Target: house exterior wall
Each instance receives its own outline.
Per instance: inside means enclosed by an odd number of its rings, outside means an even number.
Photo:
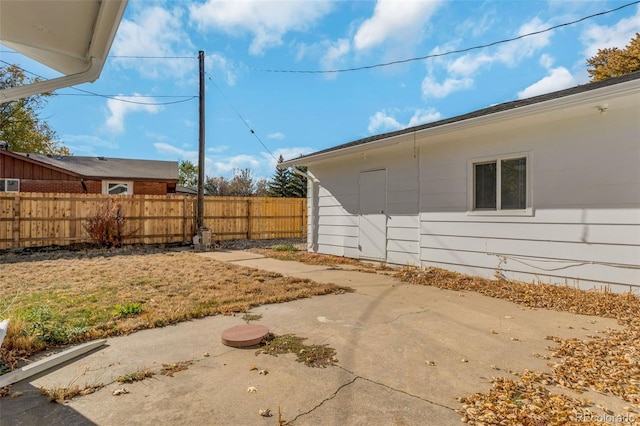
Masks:
[[[85,193],[82,183],[80,179],[74,180],[51,180],[29,179],[21,179],[20,184],[20,192],[63,193]],[[84,182],[87,189],[86,193],[99,194],[102,192],[102,188],[101,181],[89,181],[85,180]]]
[[[364,156],[360,155],[348,156],[329,163],[314,165],[312,171],[318,182],[309,182],[308,194],[313,198],[308,202],[309,216],[308,243],[310,250],[315,252],[355,258],[360,258],[359,241],[359,177],[361,172],[385,169],[387,198],[386,205],[387,228],[386,257],[388,262],[400,264],[419,264],[418,175],[418,157],[411,143],[406,143],[401,146],[387,149],[372,150]]]
[[[567,118],[559,114],[546,116],[544,125],[534,124],[523,118],[480,135],[469,132],[462,135],[452,133],[450,139],[422,150],[420,158],[420,206],[421,262],[424,267],[432,265],[467,273],[492,276],[497,272],[510,279],[576,284],[588,289],[606,283],[623,285],[619,289],[629,289],[628,285],[640,286],[640,152],[638,107],[609,111],[605,116],[595,113]],[[528,169],[531,209],[530,215],[504,214],[477,214],[471,210],[469,193],[473,191],[469,164],[475,159],[513,153],[527,153],[529,160]]]
[[[638,103],[613,103],[605,115],[600,114],[594,103],[512,115],[507,118],[492,117],[482,124],[431,133],[427,136],[405,134],[386,141],[387,147],[372,146],[358,153],[337,155],[307,164],[316,181],[309,184],[309,248],[316,252],[358,258],[359,173],[384,168],[387,172],[387,228],[386,259],[389,263],[439,267],[464,273],[492,277],[498,274],[508,279],[577,285],[583,288],[599,288],[606,284],[616,291],[638,290],[640,286],[640,119]],[[479,212],[473,210],[473,162],[510,154],[527,157],[528,209],[518,212]]]
[[[167,182],[143,182],[135,181],[134,184],[134,194],[157,195],[165,195],[168,193]]]

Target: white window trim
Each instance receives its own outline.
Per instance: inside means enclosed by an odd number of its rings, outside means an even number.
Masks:
[[[11,193],[19,193],[20,191],[20,179],[14,178],[2,178],[1,180],[5,181],[4,184],[4,190],[0,192]],[[18,190],[16,191],[7,191],[7,186],[8,182],[6,181],[17,181],[18,186]]]
[[[126,184],[127,186],[127,192],[124,194],[116,194],[119,195],[132,195],[133,193],[133,181],[117,181],[113,180],[107,181],[103,180],[102,183],[102,193],[106,195],[111,195],[108,191],[109,184]]]
[[[467,193],[468,197],[467,206],[467,215],[472,216],[533,216],[532,191],[532,168],[531,152],[524,152],[512,153],[501,155],[475,158],[468,160],[467,169]],[[512,159],[526,158],[526,209],[511,209],[503,210],[499,209],[493,210],[475,210],[474,205],[475,188],[474,175],[474,165],[483,163],[494,162],[500,163],[500,161]],[[496,178],[497,182],[496,194],[498,198],[497,205],[500,205],[500,199],[501,177],[499,171]]]

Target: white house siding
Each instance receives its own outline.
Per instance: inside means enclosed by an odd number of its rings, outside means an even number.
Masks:
[[[438,143],[420,149],[420,259],[423,266],[438,266],[466,273],[493,276],[497,271],[510,279],[562,283],[588,288],[608,283],[617,291],[640,287],[640,111],[637,106],[624,109],[610,108],[606,115],[600,115],[595,108],[585,109],[586,113],[566,115],[556,111],[534,119],[522,117],[475,131],[452,132],[438,137]],[[478,158],[513,153],[528,153],[527,173],[531,182],[532,215],[478,215],[469,211],[469,161]]]
[[[308,241],[310,250],[320,253],[359,258],[359,178],[361,172],[385,169],[386,173],[386,202],[387,230],[386,257],[388,262],[399,264],[419,264],[420,238],[418,211],[419,184],[418,177],[418,154],[412,142],[406,141],[398,145],[371,150],[364,155],[358,154],[344,157],[338,160],[314,164],[312,172],[317,180],[309,204],[311,210],[316,209],[315,214],[310,214]]]

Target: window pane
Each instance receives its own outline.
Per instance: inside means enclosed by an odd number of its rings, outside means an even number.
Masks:
[[[474,205],[474,209],[496,209],[496,179],[497,175],[496,171],[497,163],[495,162],[490,163],[478,164],[474,165],[475,196]]]
[[[128,188],[126,183],[109,183],[108,186],[108,193],[113,195],[122,194],[126,194]]]
[[[15,179],[7,179],[6,182],[6,191],[9,192],[18,192],[19,190],[19,180]]]
[[[5,190],[5,181],[4,179],[0,179],[0,192],[4,192]]]
[[[501,160],[501,209],[526,209],[526,158],[518,158],[518,159]]]

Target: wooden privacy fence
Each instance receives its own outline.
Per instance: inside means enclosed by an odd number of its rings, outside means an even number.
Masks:
[[[0,193],[0,250],[10,248],[59,245],[89,242],[85,226],[88,217],[94,215],[100,207],[111,198],[122,206],[122,212],[134,234],[127,242],[135,242],[147,244],[189,242],[195,233],[197,199],[189,196],[128,195],[114,196],[94,194]],[[217,240],[242,239],[264,239],[306,237],[306,199],[255,197],[205,197],[204,225],[211,229]]]

